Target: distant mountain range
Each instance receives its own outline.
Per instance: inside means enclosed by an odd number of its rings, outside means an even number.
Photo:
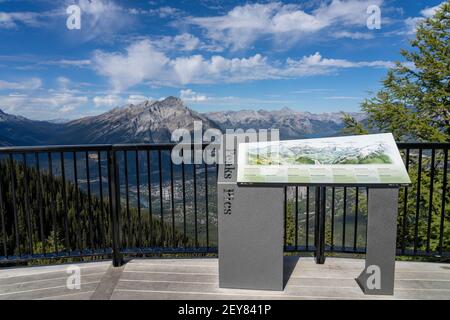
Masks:
[[[33,145],[46,144],[57,136],[62,134],[63,129],[60,125],[43,121],[35,121],[24,118],[24,117],[7,114],[0,110],[0,145],[5,146],[16,145],[20,146],[27,145]]]
[[[274,111],[259,110],[255,111],[251,110],[199,113],[188,108],[179,98],[169,97],[161,101],[146,101],[136,105],[128,105],[113,109],[100,115],[87,117],[72,121],[53,120],[45,121],[36,121],[27,119],[23,117],[7,114],[0,110],[0,145],[4,146],[13,145],[29,145],[127,143],[155,143],[170,142],[171,133],[178,128],[185,128],[192,131],[194,121],[203,121],[203,129],[216,128],[223,131],[228,128],[235,129],[263,129],[276,128],[280,130],[281,139],[291,139],[309,137],[334,136],[340,134],[343,127],[342,113],[329,113],[315,114],[307,112],[300,112],[285,108]],[[361,113],[351,113],[357,120],[363,120],[365,116]]]
[[[301,112],[286,108],[274,111],[260,110],[252,110],[213,112],[204,115],[217,124],[222,131],[228,128],[241,128],[245,130],[250,128],[259,129],[267,129],[272,128],[280,130],[280,135],[282,139],[293,139],[313,137],[335,136],[341,133],[343,126],[342,113],[327,113],[315,114],[308,112]],[[359,121],[364,119],[364,113],[349,113]]]

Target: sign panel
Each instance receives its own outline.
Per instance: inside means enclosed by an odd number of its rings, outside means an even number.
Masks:
[[[241,143],[238,147],[238,173],[237,182],[241,184],[272,184],[361,185],[407,185],[411,182],[392,134],[379,134],[300,140],[292,140],[249,143]]]

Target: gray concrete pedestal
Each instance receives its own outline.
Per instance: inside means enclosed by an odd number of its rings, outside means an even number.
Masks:
[[[385,189],[373,188],[369,190],[368,208],[367,241],[365,268],[356,280],[365,294],[374,295],[393,295],[394,291],[395,269],[396,245],[397,220],[398,204],[398,188],[387,188]]]
[[[283,188],[258,188],[242,187],[232,184],[219,184],[219,208],[225,208],[219,211],[219,286],[223,288],[232,288],[278,290],[283,290],[283,200],[284,196]]]
[[[219,268],[219,287],[224,288],[256,289],[265,290],[283,290],[283,280],[284,192],[284,187],[270,187],[238,186],[237,181],[237,155],[235,149],[221,151],[226,153],[224,164],[219,165],[218,190]],[[225,139],[234,139],[234,136],[224,136]]]

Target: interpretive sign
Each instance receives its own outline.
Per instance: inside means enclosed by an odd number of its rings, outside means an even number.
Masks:
[[[332,185],[385,185],[396,186],[407,185],[411,182],[392,134],[379,134],[300,140],[275,141],[248,143],[240,143],[238,149],[238,170],[237,183],[242,184],[277,184]]]

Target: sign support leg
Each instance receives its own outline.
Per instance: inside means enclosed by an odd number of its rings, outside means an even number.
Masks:
[[[398,188],[373,188],[369,189],[367,235],[367,247],[365,268],[356,280],[365,294],[374,295],[393,295],[394,291],[395,269],[396,243],[398,200]]]

